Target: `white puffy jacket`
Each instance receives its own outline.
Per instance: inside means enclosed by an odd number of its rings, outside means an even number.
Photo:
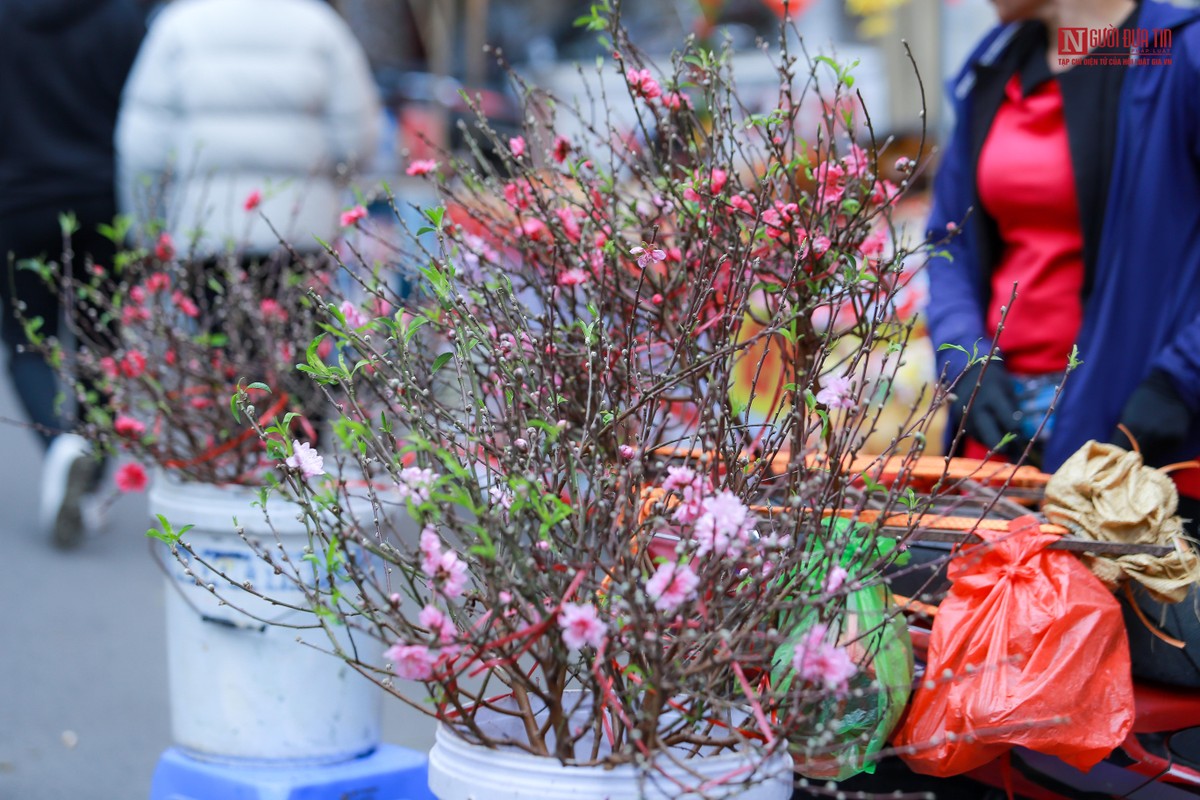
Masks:
[[[258,211],[299,251],[316,250],[315,236],[328,241],[336,234],[345,181],[373,155],[379,128],[379,100],[363,51],[343,20],[323,0],[174,0],[154,19],[124,90],[116,134],[119,198],[123,212],[133,214],[139,223],[164,218],[178,249],[208,256],[232,247],[251,253],[265,253],[278,247],[278,239]],[[263,197],[257,211],[246,211],[246,200],[255,191]]]

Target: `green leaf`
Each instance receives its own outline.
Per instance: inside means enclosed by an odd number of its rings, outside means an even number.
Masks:
[[[174,544],[178,542],[182,536],[195,526],[190,524],[184,526],[177,531],[173,529],[171,524],[163,514],[156,515],[160,524],[160,528],[150,528],[147,532],[147,536],[158,540],[168,544]]]
[[[453,356],[453,352],[446,352],[439,355],[434,361],[431,368],[431,373],[435,373],[441,369]]]

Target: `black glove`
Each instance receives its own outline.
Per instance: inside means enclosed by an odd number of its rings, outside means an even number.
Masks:
[[[963,374],[956,386],[953,410],[956,417],[965,419],[965,433],[989,449],[996,449],[1007,432],[1016,436],[997,451],[1014,461],[1025,451],[1029,441],[1019,435],[1021,415],[1011,376],[1001,362],[993,360],[985,363],[971,365]]]
[[[1121,423],[1129,429],[1147,464],[1161,465],[1163,459],[1182,443],[1191,426],[1192,413],[1167,373],[1155,368],[1135,390],[1125,405],[1120,418]],[[1132,450],[1133,445],[1125,433],[1118,429],[1111,434],[1110,443]]]

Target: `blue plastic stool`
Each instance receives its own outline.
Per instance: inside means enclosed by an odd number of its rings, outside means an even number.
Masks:
[[[189,757],[176,748],[167,749],[159,760],[152,781],[150,800],[435,800],[427,784],[427,757],[425,753],[390,745],[382,745],[369,755],[346,762],[317,767],[265,766],[237,766],[207,762]]]

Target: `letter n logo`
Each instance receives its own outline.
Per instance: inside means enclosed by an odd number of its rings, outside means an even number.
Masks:
[[[1058,51],[1060,55],[1069,56],[1081,56],[1087,54],[1087,27],[1060,27],[1058,41]]]

